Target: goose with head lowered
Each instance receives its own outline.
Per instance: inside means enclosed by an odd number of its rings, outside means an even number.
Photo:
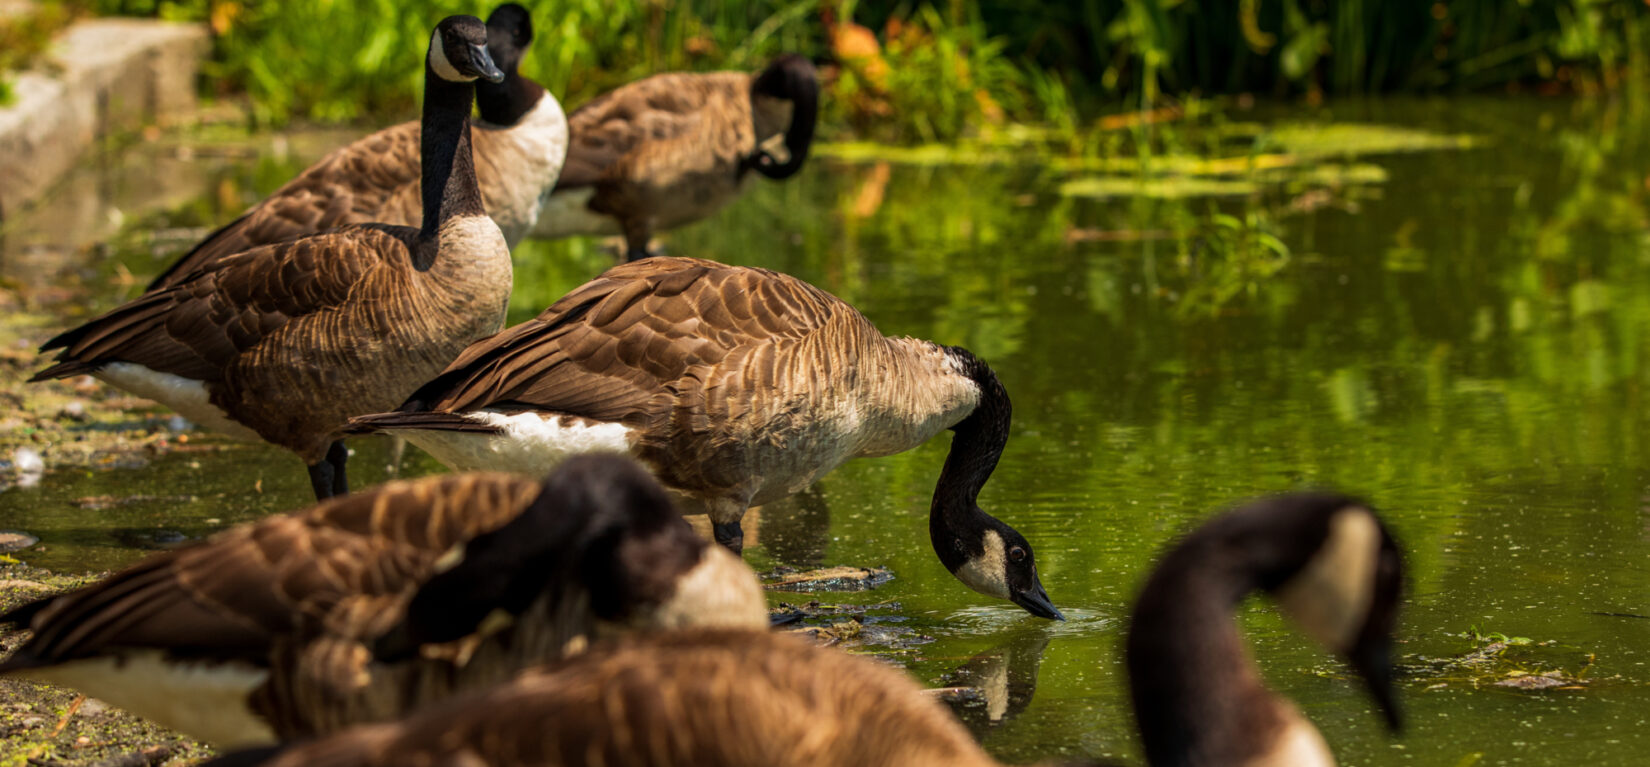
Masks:
[[[639,767],[758,767],[805,764],[817,767],[995,767],[999,763],[907,675],[876,661],[802,643],[791,637],[724,630],[629,638],[392,724],[355,728],[324,740],[224,756],[207,767],[385,767],[406,764],[480,765],[526,767],[620,764]],[[1290,704],[1264,689],[1230,615],[1242,593],[1255,589],[1269,590],[1312,635],[1328,640],[1365,679],[1391,725],[1397,722],[1390,653],[1401,574],[1397,550],[1367,505],[1339,495],[1299,495],[1264,500],[1215,519],[1165,557],[1138,598],[1128,637],[1128,668],[1147,760],[1152,767],[1329,767],[1335,763],[1320,735]]]
[[[1009,439],[1010,399],[990,367],[962,348],[882,335],[867,318],[839,299],[787,274],[702,260],[662,257],[621,264],[565,296],[536,318],[472,345],[447,370],[414,393],[399,411],[353,418],[352,428],[401,435],[450,467],[539,472],[574,454],[596,451],[627,453],[641,460],[680,498],[684,513],[709,515],[717,541],[738,552],[743,547],[742,517],[747,509],[797,493],[850,458],[892,455],[918,446],[948,428],[955,433],[930,508],[930,540],[944,565],[967,585],[987,595],[1012,601],[1040,618],[1061,618],[1040,583],[1030,544],[1016,530],[981,510],[976,501]]]
[[[647,471],[620,456],[587,456],[565,463],[542,482],[503,474],[453,475],[396,483],[227,531],[209,540],[152,557],[99,583],[0,615],[0,621],[29,625],[34,635],[0,666],[0,673],[63,684],[215,745],[249,745],[334,731],[349,724],[394,719],[445,696],[502,682],[524,667],[551,661],[605,636],[641,629],[723,626],[763,629],[768,621],[764,596],[753,572],[738,558],[694,534]]]
[[[775,59],[763,72],[663,73],[620,87],[577,108],[568,119],[572,137],[565,167],[534,228],[535,238],[623,234],[629,260],[648,256],[652,233],[685,225],[713,215],[740,195],[751,171],[773,180],[789,179],[802,169],[812,142],[818,110],[818,83],[813,64],[800,55],[788,54]],[[778,160],[764,147],[782,134],[787,158]]]
[[[425,100],[421,133],[423,220],[420,228],[360,223],[223,257],[47,342],[41,351],[59,350],[55,364],[33,376],[34,381],[87,374],[131,393],[161,402],[197,423],[238,436],[262,439],[293,451],[308,465],[311,484],[318,499],[347,492],[343,430],[347,417],[391,408],[445,367],[471,342],[501,328],[513,279],[508,247],[497,225],[487,216],[477,189],[467,126],[476,78],[502,79],[487,51],[487,28],[473,16],[452,16],[436,26],[425,61]]]
[[[421,192],[421,121],[410,121],[386,128],[332,152],[228,224],[216,230],[152,281],[147,289],[153,291],[174,284],[202,266],[249,249],[352,224],[374,223],[421,227],[425,214]],[[556,97],[517,70],[534,37],[529,11],[515,2],[500,5],[487,19],[487,50],[505,79],[499,82],[477,81],[475,101],[480,117],[469,126],[476,175],[484,205],[512,249],[531,229],[560,172],[568,147],[568,121]]]

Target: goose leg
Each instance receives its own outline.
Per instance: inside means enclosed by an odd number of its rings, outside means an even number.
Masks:
[[[627,249],[626,257],[628,261],[637,261],[654,255],[648,247],[651,236],[651,226],[645,218],[628,218],[621,221],[621,225],[626,243]]]
[[[317,500],[325,500],[332,497],[334,484],[334,467],[329,461],[324,459],[307,467],[311,484]]]
[[[342,439],[332,443],[328,451],[325,461],[332,468],[331,485],[332,496],[341,496],[349,493],[346,472],[346,465],[348,458],[348,451]]]
[[[712,529],[715,542],[727,548],[737,555],[742,553],[744,537],[740,521],[736,520],[728,523],[712,523]]]

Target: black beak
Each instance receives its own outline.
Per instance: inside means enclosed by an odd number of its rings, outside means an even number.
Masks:
[[[1349,653],[1348,660],[1355,670],[1362,676],[1371,695],[1381,710],[1389,730],[1395,734],[1401,733],[1403,725],[1401,709],[1394,686],[1394,665],[1392,659],[1392,640],[1388,637],[1360,638],[1358,645]]]
[[[1014,593],[1010,600],[1033,615],[1042,618],[1053,620],[1064,621],[1064,617],[1053,604],[1040,582],[1034,582],[1032,586],[1026,590]]]
[[[496,66],[486,46],[471,44],[471,62],[475,69],[479,78],[492,83],[502,82],[505,78],[505,73]]]

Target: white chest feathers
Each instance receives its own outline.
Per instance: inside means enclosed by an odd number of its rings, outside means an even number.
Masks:
[[[454,470],[491,470],[540,475],[571,456],[594,452],[629,453],[631,446],[631,430],[622,424],[593,422],[575,418],[526,412],[512,415],[487,411],[480,411],[464,415],[468,420],[500,428],[498,433],[411,429],[388,430],[393,434],[403,437]]]
[[[500,127],[477,124],[476,129],[487,131],[483,153],[477,153],[478,176],[488,213],[498,225],[512,248],[532,230],[539,217],[541,207],[550,196],[564,164],[569,144],[569,129],[563,109],[555,97],[546,91],[535,106],[513,126]]]

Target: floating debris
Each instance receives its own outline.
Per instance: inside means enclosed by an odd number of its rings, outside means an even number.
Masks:
[[[7,553],[31,547],[39,542],[38,537],[21,531],[5,530],[0,530],[0,553]]]
[[[1600,682],[1619,677],[1598,678],[1590,675],[1597,656],[1551,641],[1536,641],[1529,638],[1497,634],[1483,635],[1475,631],[1461,635],[1479,645],[1459,655],[1441,658],[1416,656],[1420,664],[1406,667],[1409,676],[1425,683],[1428,691],[1453,688],[1481,689],[1490,687],[1521,691],[1569,691],[1584,690]]]
[[[933,638],[903,624],[909,619],[897,613],[901,608],[900,602],[890,602],[868,605],[842,604],[824,604],[814,601],[804,605],[781,604],[770,610],[770,620],[779,630],[803,636],[820,645],[846,648],[903,650],[932,642]]]
[[[765,589],[771,590],[801,592],[832,591],[845,592],[864,591],[876,588],[892,580],[893,574],[886,568],[867,568],[847,566],[840,566],[802,572],[782,568],[763,575]]]

